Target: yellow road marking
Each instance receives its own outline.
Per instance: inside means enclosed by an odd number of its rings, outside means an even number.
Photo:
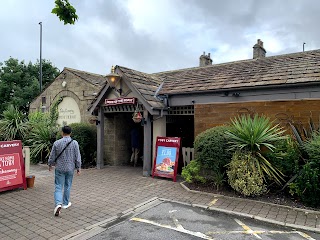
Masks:
[[[250,234],[258,238],[258,239],[262,239],[258,234],[291,234],[298,234],[304,238],[308,240],[317,240],[302,232],[298,231],[287,231],[269,230],[271,231],[259,230],[255,231],[253,230],[238,219],[233,219],[245,230],[233,231],[211,231],[204,234],[205,233],[191,231],[184,228],[174,216],[171,216],[175,225],[175,227],[168,225],[157,223],[153,221],[145,219],[139,218],[131,218],[130,221],[135,221],[150,224],[156,226],[173,230],[184,233],[204,239],[214,240],[213,239],[210,235],[219,234]]]
[[[296,233],[305,238],[309,240],[315,240],[315,239],[304,233],[297,231],[296,232]]]
[[[258,239],[262,239],[261,237],[256,234],[258,233],[256,233],[252,230],[246,225],[239,220],[238,219],[234,219],[245,231],[245,233],[250,234],[258,238]]]
[[[214,205],[218,200],[219,199],[214,199],[207,205],[210,207]]]

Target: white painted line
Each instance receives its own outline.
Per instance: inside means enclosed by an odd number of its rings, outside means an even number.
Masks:
[[[211,240],[215,240],[212,238],[211,237],[199,232],[195,232],[188,230],[184,229],[180,229],[166,225],[160,224],[149,220],[138,218],[132,218],[129,220],[134,221],[141,222],[149,224],[160,227],[169,229],[180,232],[194,236],[204,239]]]
[[[252,230],[246,225],[239,220],[238,219],[234,219],[245,231],[247,234],[250,234],[258,238],[259,239],[263,239]]]

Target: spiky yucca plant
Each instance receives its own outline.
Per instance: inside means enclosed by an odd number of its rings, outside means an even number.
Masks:
[[[26,116],[20,111],[15,107],[11,104],[2,114],[2,118],[0,121],[0,133],[1,139],[6,141],[13,140],[24,140],[25,137],[28,131],[28,125]]]
[[[275,149],[274,142],[287,138],[282,134],[286,131],[277,124],[274,124],[268,117],[264,116],[259,116],[256,114],[253,118],[248,115],[244,115],[237,117],[231,121],[232,128],[225,133],[229,138],[229,143],[232,150],[239,150],[245,152],[250,152],[254,157],[252,158],[254,162],[250,162],[252,169],[257,169],[266,182],[265,174],[266,175],[280,185],[283,180],[283,174],[277,169],[267,160],[263,154],[263,148],[273,151]]]

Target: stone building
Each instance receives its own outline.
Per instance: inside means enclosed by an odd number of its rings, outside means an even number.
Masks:
[[[47,111],[55,101],[60,101],[58,109],[59,113],[59,117],[58,122],[60,125],[64,125],[77,122],[87,122],[94,117],[87,110],[90,104],[105,83],[106,80],[104,76],[68,68],[64,68],[57,78],[36,98],[33,101],[30,105],[30,111],[37,111],[35,110]]]
[[[132,126],[132,113],[137,109],[142,113],[143,119],[141,129],[143,136],[143,175],[150,176],[154,156],[156,136],[172,136],[181,137],[183,147],[192,147],[195,136],[209,128],[228,123],[231,118],[243,113],[252,114],[257,113],[267,115],[272,119],[285,125],[292,120],[306,125],[311,114],[318,123],[320,112],[320,50],[316,50],[268,57],[262,43],[260,39],[253,47],[253,55],[252,59],[212,65],[210,54],[201,56],[199,67],[149,74],[120,66],[115,66],[115,73],[120,79],[115,87],[109,79],[88,110],[98,117],[98,148],[97,163],[99,168],[108,163],[121,164],[128,162],[130,152],[129,141],[129,131]],[[135,98],[135,103],[124,102],[125,98]]]
[[[129,164],[131,152],[130,132],[134,128],[138,128],[141,136],[141,151],[139,155],[142,159],[143,167],[143,175],[149,176],[151,172],[155,151],[156,136],[181,137],[182,147],[193,147],[193,141],[198,134],[211,127],[228,123],[230,119],[240,114],[264,114],[284,125],[291,121],[307,124],[309,117],[313,116],[315,122],[319,122],[320,108],[320,50],[310,51],[267,57],[262,41],[258,40],[254,46],[252,59],[231,62],[212,65],[210,54],[204,54],[200,56],[198,67],[149,74],[122,66],[116,66],[113,73],[106,76],[65,68],[52,84],[39,95],[31,104],[31,109],[47,109],[54,101],[63,97],[59,107],[60,122],[69,124],[72,119],[84,122],[96,117],[98,146],[97,151],[97,167],[101,168],[107,165],[118,165]],[[138,112],[144,117],[140,123],[135,123],[132,118]],[[78,112],[79,118],[73,115]]]

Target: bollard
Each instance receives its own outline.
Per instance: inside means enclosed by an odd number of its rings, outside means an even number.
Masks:
[[[26,146],[24,146],[23,149],[23,154],[25,166],[25,176],[29,176],[30,170],[30,147]]]

